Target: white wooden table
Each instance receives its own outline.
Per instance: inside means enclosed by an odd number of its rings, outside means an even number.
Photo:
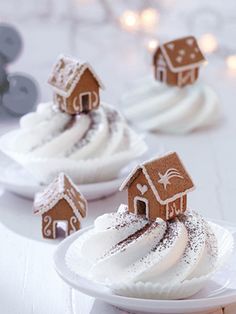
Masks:
[[[55,57],[62,52],[69,53],[89,60],[95,67],[97,71],[102,77],[107,89],[102,98],[116,106],[120,95],[136,78],[150,73],[149,63],[150,59],[139,37],[122,32],[114,26],[108,25],[97,27],[89,26],[73,30],[73,25],[65,17],[67,11],[65,2],[59,1],[60,5],[54,13],[53,18],[43,21],[36,18],[32,19],[22,19],[11,15],[11,5],[15,1],[7,1],[2,14],[2,19],[12,21],[18,26],[22,33],[25,41],[24,52],[19,60],[8,69],[27,72],[34,76],[40,84],[41,90],[41,99],[45,101],[51,97],[51,92],[46,83],[51,64],[55,61]],[[72,293],[70,288],[58,277],[53,268],[52,256],[58,241],[46,241],[42,239],[40,229],[40,219],[32,214],[32,202],[20,198],[2,190],[0,196],[0,245],[1,249],[0,268],[0,313],[9,314],[48,314],[73,313]],[[216,127],[206,131],[198,132],[184,136],[150,135],[148,139],[150,154],[154,155],[159,150],[173,150],[179,152],[193,178],[198,188],[189,197],[189,207],[199,210],[203,214],[211,218],[228,220],[236,223],[236,207],[235,203],[236,187],[236,125],[235,121],[236,113],[236,94],[235,90],[236,78],[235,74],[227,72],[221,60],[213,58],[208,66],[201,73],[201,77],[216,89],[222,101],[222,110],[223,116],[221,124]],[[119,204],[126,201],[126,193],[118,193],[108,198],[89,203],[89,216],[83,225],[90,225],[96,217],[104,212],[116,210]],[[17,121],[1,114],[0,121],[0,134],[16,125]],[[180,34],[177,29],[173,28],[173,37]]]

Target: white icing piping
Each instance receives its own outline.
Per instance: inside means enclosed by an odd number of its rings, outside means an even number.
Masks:
[[[133,176],[141,167],[141,165],[137,165],[130,173],[126,178],[121,185],[119,189],[119,191],[122,191],[126,189],[128,185],[130,180],[131,180]]]
[[[77,231],[75,225],[74,225],[77,221],[75,217],[73,215],[70,219],[70,228],[71,226],[70,234],[71,234]]]
[[[50,227],[50,226],[52,222],[52,218],[49,216],[45,216],[43,219],[46,224],[43,229],[43,233],[46,237],[50,237],[52,233]],[[53,233],[53,238],[55,238],[54,231]]]
[[[136,172],[137,171],[141,168],[157,200],[161,205],[165,205],[169,202],[175,201],[178,198],[182,197],[187,194],[187,193],[192,191],[195,189],[195,185],[193,184],[194,185],[190,188],[178,193],[167,199],[163,201],[160,197],[158,192],[149,175],[145,167],[145,164],[156,160],[156,158],[154,158],[140,165],[136,166],[133,170],[127,177],[121,185],[119,189],[121,191],[122,191],[127,188],[129,184]],[[161,157],[167,156],[172,154],[174,152],[170,152],[166,154],[162,154],[164,155],[160,156]],[[181,164],[185,172],[188,173],[182,162],[181,163]],[[189,177],[192,182],[194,182],[193,181],[190,175],[188,174]]]
[[[68,203],[72,209],[77,219],[80,220],[82,219],[82,217],[73,200],[66,194],[63,195],[64,198]]]
[[[140,191],[141,195],[144,195],[148,190],[147,184],[146,186],[145,184],[143,185],[139,183],[136,185],[136,186],[139,191]]]
[[[194,81],[195,76],[194,75],[195,73],[193,68],[192,70],[184,74],[186,75],[184,77],[182,72],[178,73],[177,81],[177,85],[180,87],[184,85],[186,81],[190,78],[191,83],[195,82]]]
[[[170,202],[174,201],[179,198],[185,195],[189,192],[194,190],[195,188],[194,184],[193,187],[190,188],[176,194],[169,198],[165,200],[162,200],[160,197],[158,192],[149,175],[144,165],[143,164],[142,169],[144,174],[157,200],[161,205],[165,205]]]

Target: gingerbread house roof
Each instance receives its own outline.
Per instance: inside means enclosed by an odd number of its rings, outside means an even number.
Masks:
[[[155,65],[157,54],[161,51],[165,59],[170,70],[175,73],[193,68],[199,67],[205,60],[205,59],[199,47],[196,39],[192,36],[188,36],[183,38],[171,41],[159,46],[156,51],[154,55],[154,59],[153,60]]]
[[[73,183],[64,173],[60,173],[53,181],[53,182],[48,185],[44,191],[36,194],[34,202],[34,214],[42,214],[46,212],[51,210],[60,200],[65,199],[68,203],[72,209],[77,219],[82,219],[81,218],[86,216],[87,204],[86,200]]]
[[[69,97],[74,90],[81,78],[87,68],[91,73],[97,82],[100,88],[104,89],[104,86],[100,79],[95,72],[89,63],[79,60],[74,59],[71,57],[61,55],[58,59],[52,70],[51,74],[48,80],[48,82],[53,88],[56,93],[64,97]]]
[[[176,153],[170,153],[162,157],[149,161],[137,166],[130,174],[125,180],[122,184],[120,188],[121,191],[127,189],[130,185],[139,175],[141,171],[142,171],[147,180],[150,187],[158,202],[163,205],[176,199],[186,194],[190,191],[194,189],[194,185],[189,175],[183,165],[181,161]]]

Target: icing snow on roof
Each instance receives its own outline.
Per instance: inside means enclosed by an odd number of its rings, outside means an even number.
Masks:
[[[72,209],[76,217],[79,219],[82,217],[85,217],[86,213],[87,203],[85,199],[82,194],[81,194],[73,183],[64,173],[60,173],[54,180],[53,182],[48,185],[43,192],[37,193],[35,198],[34,205],[34,214],[42,214],[52,209],[60,200],[65,199],[68,203]]]
[[[82,76],[87,68],[91,73],[97,82],[100,87],[104,89],[104,86],[92,67],[91,68],[90,64],[81,60],[77,60],[70,57],[61,55],[58,59],[57,63],[53,67],[51,74],[47,82],[53,87],[55,92],[64,97],[69,97],[80,80]]]

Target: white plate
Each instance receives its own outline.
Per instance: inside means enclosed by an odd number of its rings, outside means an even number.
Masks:
[[[0,164],[0,184],[4,189],[20,196],[24,197],[28,199],[33,199],[36,192],[38,192],[44,188],[44,186],[39,184],[26,170],[16,163],[8,160],[1,157]],[[79,188],[87,200],[92,200],[99,199],[103,197],[108,196],[116,192],[123,181],[126,174],[123,174],[120,178],[110,181],[88,184],[79,185]]]
[[[101,300],[93,298],[74,289],[72,291],[71,301],[72,313],[75,314],[127,314],[131,314],[131,312],[127,310],[127,311],[111,305]],[[225,306],[224,307],[224,313],[221,306],[219,308],[212,310],[201,312],[201,314],[235,314],[236,312],[236,303]],[[192,312],[191,310],[191,314],[199,314],[199,310],[198,312]],[[158,312],[160,313],[154,312],[157,314],[165,314]],[[135,311],[136,314],[140,313],[140,310],[139,312]],[[143,310],[140,314],[144,314]],[[177,314],[176,311],[175,314]]]
[[[72,242],[79,237],[83,233],[89,229],[86,228],[67,238],[57,248],[54,258],[55,266],[58,273],[62,279],[75,289],[90,296],[127,310],[151,313],[193,313],[217,308],[219,306],[236,302],[236,268],[235,264],[236,256],[236,248],[226,266],[216,273],[212,280],[210,280],[206,287],[193,297],[185,300],[153,300],[130,298],[116,295],[111,292],[110,289],[79,276],[70,271],[65,262],[65,255]],[[234,231],[236,230],[236,226],[234,227],[221,221],[217,224],[223,225]]]

